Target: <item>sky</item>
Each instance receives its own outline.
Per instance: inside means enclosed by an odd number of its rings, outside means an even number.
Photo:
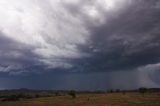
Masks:
[[[68,90],[72,89],[79,90],[97,90],[120,89],[135,89],[141,87],[155,88],[160,86],[160,16],[160,0],[0,0],[0,89],[11,89],[22,88],[39,89]]]

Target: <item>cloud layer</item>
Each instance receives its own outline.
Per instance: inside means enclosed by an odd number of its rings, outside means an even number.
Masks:
[[[15,48],[20,45],[21,51],[17,50],[10,53],[10,56],[20,59],[22,59],[21,55],[26,55],[22,52],[25,51],[30,52],[30,56],[26,56],[32,58],[34,54],[38,57],[36,62],[41,63],[48,65],[48,68],[57,68],[61,67],[68,68],[75,67],[69,61],[70,59],[74,59],[88,57],[90,56],[90,54],[79,50],[79,45],[86,45],[89,40],[90,43],[90,37],[92,36],[88,27],[92,25],[93,26],[101,25],[105,22],[107,18],[105,14],[111,14],[110,11],[117,11],[115,5],[118,3],[122,5],[123,1],[119,3],[117,0],[113,1],[105,0],[101,1],[97,0],[95,1],[91,0],[83,2],[79,0],[74,1],[68,0],[63,1],[59,0],[54,1],[50,0],[45,1],[39,0],[23,0],[19,1],[15,0],[14,1],[8,0],[0,0],[1,7],[0,8],[1,18],[0,25],[1,37],[5,37],[13,42],[16,42],[16,45],[10,48]],[[10,41],[3,41],[4,43],[8,43]],[[7,45],[6,49],[11,50]],[[2,56],[7,58],[9,56]],[[4,52],[3,48],[1,52]],[[23,66],[23,61],[22,64]]]
[[[150,1],[142,0],[88,0],[84,1],[80,0],[23,0],[1,0],[0,3],[0,72],[19,75],[23,74],[44,73],[49,71],[60,72],[76,72],[91,73],[95,72],[99,73],[104,72],[120,72],[124,74],[130,72],[134,72],[136,80],[140,81],[138,85],[158,86],[160,83],[160,79],[156,76],[159,75],[160,51],[160,39],[159,35],[160,21],[160,0],[154,0]],[[115,74],[112,75],[107,79],[116,87],[117,82],[113,84],[114,81],[118,75]],[[148,82],[144,82],[145,79]],[[148,71],[141,71],[146,70]]]

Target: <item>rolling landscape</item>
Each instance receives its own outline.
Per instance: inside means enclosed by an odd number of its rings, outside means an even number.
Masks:
[[[7,90],[0,91],[0,106],[159,106],[160,104],[160,89],[156,88],[152,88],[148,89],[141,88],[137,90],[124,91],[116,90],[111,90],[106,92],[102,91],[91,91],[93,92],[85,91],[65,91],[41,90],[31,90],[27,89]]]

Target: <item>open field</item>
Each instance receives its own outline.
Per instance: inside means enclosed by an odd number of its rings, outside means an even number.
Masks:
[[[24,100],[13,102],[0,102],[0,106],[160,106],[160,94],[156,93],[149,94],[149,93],[144,95],[144,96],[140,94],[136,93],[131,93],[123,95],[122,93],[114,93],[110,94],[85,94],[77,95],[77,98],[73,99],[69,96],[60,96],[48,97],[33,99],[28,100]]]

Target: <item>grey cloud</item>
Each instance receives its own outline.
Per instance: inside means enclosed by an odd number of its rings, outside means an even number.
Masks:
[[[50,24],[48,28],[39,34],[46,36],[38,36],[43,39],[38,46],[34,47],[23,44],[16,41],[14,42],[11,40],[8,41],[9,38],[5,39],[1,37],[2,45],[6,45],[1,47],[1,59],[7,62],[22,64],[25,66],[29,67],[28,70],[32,69],[37,70],[37,69],[44,70],[57,70],[57,68],[64,68],[64,70],[91,72],[94,71],[103,71],[126,70],[132,70],[140,66],[148,64],[155,63],[159,62],[159,53],[160,55],[159,46],[159,33],[160,22],[159,20],[160,16],[159,14],[160,8],[158,8],[159,0],[149,1],[139,0],[135,1],[131,0],[126,3],[121,5],[124,7],[120,9],[115,12],[108,12],[96,1],[90,0],[88,1],[79,1],[76,3],[70,4],[72,3],[67,4],[67,2],[62,2],[61,6],[65,6],[59,12],[63,13],[67,13],[72,16],[67,16],[63,17],[59,15],[57,10],[51,9],[47,1],[46,5],[39,4],[44,8],[44,11],[51,10],[51,12],[56,12],[56,17],[61,18],[56,22],[61,30],[66,28],[65,22],[68,25],[73,25],[77,24],[78,19],[82,23],[84,23],[84,29],[86,28],[89,34],[89,38],[87,38],[87,43],[75,43],[77,38],[71,35],[70,38],[65,37],[66,39],[62,37],[58,38],[60,40],[56,40],[53,36],[48,36],[53,32],[47,32],[50,28]],[[93,21],[98,22],[98,20],[92,20],[92,18],[83,13],[83,6],[95,7],[99,15],[99,19],[104,19],[103,24],[95,25]],[[55,16],[49,12],[44,13],[49,16],[50,21],[56,21],[50,18],[55,18]],[[69,18],[69,17],[76,20],[76,21],[72,23],[71,20],[65,18]],[[77,32],[71,33],[67,32],[70,34],[80,33],[76,31]],[[61,31],[60,36],[64,35]],[[58,24],[62,20],[63,23]],[[13,43],[6,44],[11,41]],[[65,9],[65,12],[62,10]],[[55,23],[53,22],[51,25]],[[65,36],[69,36],[64,34]]]
[[[1,33],[0,40],[1,43],[0,48],[0,71],[3,72],[7,72],[11,74],[21,73],[26,72],[30,72],[32,68],[30,67],[38,66],[39,64],[39,68],[42,64],[38,63],[38,61],[39,63],[38,58],[40,58],[31,52],[32,48],[27,48],[29,47],[21,43],[19,43],[9,38],[5,37],[3,33]],[[34,68],[33,70],[35,70]]]
[[[123,88],[130,88],[139,87],[143,85],[146,86],[159,87],[159,78],[160,46],[160,30],[160,10],[159,6],[160,2],[159,0],[152,0],[148,1],[144,0],[129,0],[115,1],[118,3],[124,1],[122,4],[115,7],[111,10],[107,10],[103,3],[96,0],[88,0],[82,1],[80,0],[76,3],[68,3],[64,0],[59,2],[51,0],[33,2],[26,0],[21,1],[22,7],[15,3],[19,1],[15,0],[13,8],[10,10],[14,10],[17,5],[21,9],[13,11],[13,14],[18,13],[15,19],[20,19],[23,23],[16,25],[19,21],[15,20],[10,28],[10,23],[6,23],[9,21],[2,21],[0,37],[0,71],[1,79],[7,72],[10,75],[18,75],[18,77],[10,76],[6,82],[1,87],[14,87],[11,83],[16,82],[15,87],[23,86],[24,87],[29,86],[35,88],[45,87],[57,89],[64,89],[62,88],[71,89],[73,88],[78,89],[95,89],[116,88],[122,87]],[[26,77],[22,78],[22,74],[27,75],[29,74],[30,78]],[[3,8],[1,12],[6,15],[11,14],[3,12]],[[23,6],[23,2],[28,3]],[[26,16],[26,12],[30,16]],[[54,84],[52,86],[52,79]],[[27,20],[31,20],[31,22]]]
[[[114,16],[105,24],[101,26],[95,27],[94,26],[90,27],[91,36],[88,45],[80,46],[79,45],[79,49],[83,52],[91,53],[91,57],[78,60],[77,64],[81,64],[84,69],[84,67],[89,71],[103,71],[124,70],[132,70],[136,68],[137,67],[145,65],[159,62],[160,52],[160,44],[159,46],[160,36],[159,38],[160,31],[158,30],[160,27],[160,20],[159,22],[160,14],[160,8],[155,7],[158,1],[156,0],[147,2],[142,0],[140,1],[135,1],[123,11],[119,12],[122,13],[115,17]]]

